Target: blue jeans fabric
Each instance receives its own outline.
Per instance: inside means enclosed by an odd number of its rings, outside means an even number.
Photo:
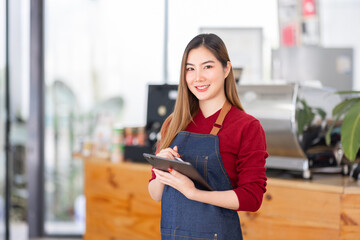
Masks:
[[[161,240],[204,240],[208,239],[227,240],[243,240],[242,235],[239,218],[236,211],[215,206],[187,199],[183,194],[171,187],[165,186],[162,197],[161,206],[162,211],[161,220]],[[178,146],[179,153],[182,159],[191,163],[207,181],[214,191],[223,191],[232,189],[231,182],[224,168],[219,150],[218,137],[213,135],[205,134],[199,134],[182,131],[177,136],[170,147]],[[195,183],[197,189],[201,187]]]

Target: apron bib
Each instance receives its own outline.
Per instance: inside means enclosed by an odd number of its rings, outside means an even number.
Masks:
[[[161,218],[161,240],[208,240],[212,239],[221,240],[242,240],[242,235],[239,218],[236,211],[215,206],[187,199],[184,195],[173,188],[165,185],[162,197],[161,206],[162,211]],[[210,134],[199,134],[182,131],[177,135],[170,147],[178,146],[179,153],[184,160],[190,162],[204,178],[215,191],[222,191],[234,189],[223,165],[219,150],[219,140],[217,134],[221,128],[223,120],[232,106],[226,101]],[[200,189],[202,188],[195,182],[195,186]]]

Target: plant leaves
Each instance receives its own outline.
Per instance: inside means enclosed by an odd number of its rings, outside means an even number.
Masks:
[[[350,161],[354,161],[356,157],[357,152],[359,151],[360,145],[360,102],[357,102],[356,104],[352,106],[348,113],[346,114],[341,127],[341,142],[344,152],[346,156]]]
[[[302,134],[306,125],[306,111],[302,109],[300,109],[299,111],[298,109],[297,116],[298,114],[297,118],[298,130],[298,134]]]
[[[336,94],[360,94],[360,91],[355,91],[349,90],[351,91],[338,91],[334,93]]]
[[[315,108],[316,111],[320,116],[322,120],[323,121],[324,121],[326,116],[326,112],[321,108]]]
[[[304,107],[304,109],[308,107],[308,106],[305,100],[303,99],[299,99],[299,100],[302,104]]]
[[[325,136],[325,141],[327,146],[330,146],[331,142],[331,134],[335,125],[339,119],[341,115],[337,115],[334,120],[331,124]]]
[[[360,102],[360,98],[353,98],[345,100],[344,100],[334,107],[332,112],[333,116],[337,115],[341,115],[348,111],[352,106],[358,102]]]

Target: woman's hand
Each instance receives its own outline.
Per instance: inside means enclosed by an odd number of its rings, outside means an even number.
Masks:
[[[180,192],[190,200],[197,190],[192,180],[190,179],[186,176],[175,170],[169,168],[169,172],[167,172],[157,169],[153,169],[156,175],[156,177],[160,183],[162,183],[168,185],[172,187]]]
[[[170,173],[162,171],[163,170],[153,169],[154,173],[156,174],[156,178],[160,183],[168,185],[172,187],[180,192],[188,198],[192,196],[192,195],[196,189],[194,184],[192,180],[191,180],[186,176],[175,170],[171,169],[168,169]],[[169,148],[163,149],[157,154],[155,155],[162,157],[173,159],[175,158],[173,157],[180,157],[177,146],[172,147],[174,148]]]
[[[156,175],[156,179],[162,184],[165,184],[170,186],[182,193],[186,197],[191,200],[192,200],[230,209],[235,210],[239,209],[239,202],[236,194],[233,190],[221,191],[206,191],[197,189],[194,184],[193,181],[186,176],[175,170],[168,169],[172,172],[167,172],[157,169],[153,169]]]
[[[156,201],[161,201],[162,196],[164,187],[164,183],[160,182],[158,178],[159,178],[157,174],[156,177],[156,178],[151,181],[150,182],[148,186],[148,190],[151,197]],[[177,145],[173,148],[167,148],[162,150],[157,154],[156,155],[158,156],[167,158],[174,159],[175,155],[177,157],[179,157]],[[154,168],[153,170],[155,174],[156,169]]]
[[[236,194],[233,190],[221,191],[207,191],[201,190],[196,188],[192,180],[186,176],[175,170],[171,169],[167,172],[154,168],[153,170],[156,176],[155,180],[151,181],[149,185],[149,190],[154,200],[160,201],[162,196],[163,188],[164,184],[170,186],[182,193],[186,197],[191,200],[209,204],[229,209],[236,210],[239,208],[239,203],[238,198]],[[179,158],[178,149],[176,146],[173,148],[167,148],[160,151],[156,156],[164,157],[174,159],[175,156]],[[156,191],[152,189],[161,189]],[[156,194],[152,193],[156,192]]]
[[[158,153],[155,155],[158,156],[166,158],[174,159],[174,157],[180,157],[179,153],[178,152],[178,147],[176,146],[173,147],[175,148],[167,148],[163,149]]]

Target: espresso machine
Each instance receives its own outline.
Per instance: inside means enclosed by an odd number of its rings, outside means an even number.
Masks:
[[[342,165],[342,159],[343,153],[340,146],[340,127],[333,130],[331,136],[331,143],[328,147],[325,142],[325,136],[329,126],[333,120],[332,117],[332,110],[341,100],[340,96],[334,93],[335,89],[319,86],[309,86],[297,83],[282,83],[275,84],[239,85],[238,91],[241,102],[246,112],[259,119],[265,131],[267,144],[267,150],[269,154],[266,163],[267,169],[280,169],[285,170],[300,171],[305,179],[311,178],[314,171],[334,171],[335,168],[344,172],[348,171],[349,165]]]

